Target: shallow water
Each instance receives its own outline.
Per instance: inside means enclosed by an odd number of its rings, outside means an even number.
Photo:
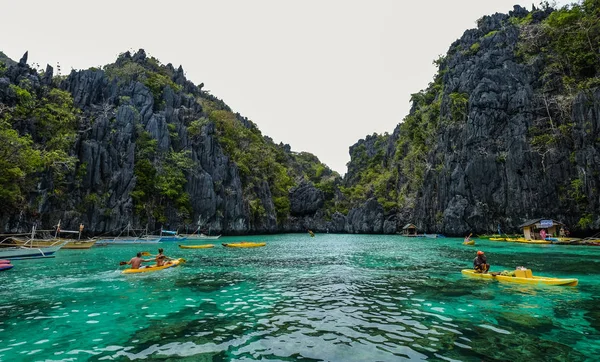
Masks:
[[[138,250],[155,251],[156,246],[111,246],[80,250],[59,250],[55,259],[14,261],[15,267],[0,274],[0,361],[156,360],[223,361],[275,360],[280,361],[382,361],[427,360],[496,361],[545,360],[574,361],[595,360],[600,353],[600,248],[579,246],[533,245],[480,241],[476,247],[463,246],[460,239],[403,238],[399,236],[318,234],[314,239],[304,234],[220,238],[215,249],[179,249],[175,243],[162,243],[166,255],[187,258],[184,266],[147,274],[123,275],[117,262],[130,259]],[[525,265],[539,275],[579,279],[578,287],[535,287],[464,278],[459,270],[470,267],[476,250],[485,250],[493,271]],[[220,243],[240,240],[267,241],[267,247],[250,249],[226,249]]]

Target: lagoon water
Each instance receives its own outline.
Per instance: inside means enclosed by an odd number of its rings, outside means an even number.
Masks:
[[[346,235],[318,234],[312,239],[306,233],[247,237],[222,237],[213,249],[180,250],[174,242],[161,244],[168,256],[186,258],[184,266],[153,273],[124,275],[117,262],[130,259],[137,251],[155,251],[156,245],[95,247],[89,250],[60,250],[54,259],[14,261],[15,268],[0,274],[0,361],[168,360],[189,361],[401,361],[406,360],[515,361],[532,360],[575,361],[596,360],[600,354],[600,247],[517,244],[478,240],[476,246],[463,246],[460,239],[405,238],[397,235]],[[578,287],[540,287],[505,284],[462,277],[460,270],[471,266],[476,250],[484,250],[494,272],[524,264],[538,275],[580,279]],[[241,240],[268,242],[266,247],[251,249],[224,249],[219,243]]]

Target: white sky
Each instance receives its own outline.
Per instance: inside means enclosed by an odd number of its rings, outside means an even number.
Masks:
[[[432,63],[442,53],[483,15],[509,11],[517,3],[530,9],[532,1],[500,0],[424,0],[420,1],[366,0],[305,0],[301,1],[265,0],[178,1],[106,0],[102,1],[66,0],[46,1],[0,0],[0,50],[16,61],[29,49],[29,63],[61,65],[63,75],[73,69],[84,69],[114,62],[120,52],[142,48],[165,64],[182,65],[189,79],[223,100],[234,110],[254,121],[263,133],[278,142],[289,143],[294,151],[309,151],[340,174],[345,174],[349,147],[369,134],[391,132],[408,112],[410,95],[426,87],[436,70]],[[572,1],[557,1],[561,5]]]

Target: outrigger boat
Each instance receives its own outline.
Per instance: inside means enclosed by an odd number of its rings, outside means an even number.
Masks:
[[[36,239],[35,236],[36,231],[35,226],[32,230],[31,238],[14,237],[10,239],[15,246],[27,246],[40,248],[41,247],[49,247],[59,243],[66,242],[62,247],[62,249],[89,249],[96,243],[96,239],[81,240],[81,234],[84,227],[82,223],[80,226],[79,231],[63,230],[60,229],[60,221],[59,221],[53,238],[47,239]],[[59,233],[78,234],[78,239],[59,238]]]
[[[215,236],[206,235],[206,234],[199,232],[200,231],[200,227],[199,227],[191,234],[179,234],[184,237],[189,241],[196,240],[215,240],[220,238],[221,236],[220,234]]]
[[[218,239],[222,236],[220,235],[212,236],[206,235],[201,233],[197,238],[199,239],[203,239],[214,240]],[[189,237],[188,238],[189,240]]]
[[[67,243],[64,241],[56,241],[48,246],[34,246],[35,239],[31,239],[27,241],[22,245],[18,245],[14,246],[13,239],[14,238],[10,237],[0,241],[0,244],[5,247],[0,248],[0,258],[5,259],[12,260],[25,259],[44,258],[55,257],[52,255]],[[34,236],[35,227],[32,233]]]
[[[125,229],[120,232],[117,237],[111,238],[103,238],[98,241],[99,245],[103,246],[110,245],[121,245],[144,244],[156,244],[161,241],[161,237],[157,236],[148,236],[146,231],[143,236],[135,236],[136,230],[140,231],[145,229],[133,229],[130,223],[128,223]],[[126,236],[122,236],[123,232],[127,232]],[[130,236],[131,231],[134,235]],[[147,231],[147,229],[144,230]]]
[[[160,242],[182,241],[184,241],[188,239],[188,237],[186,236],[178,235],[176,231],[165,230],[161,228],[160,237]],[[162,236],[165,235],[167,236]]]

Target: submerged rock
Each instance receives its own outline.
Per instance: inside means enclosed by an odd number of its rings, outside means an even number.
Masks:
[[[543,357],[543,360],[570,361],[585,361],[586,357],[581,353],[571,347],[558,342],[554,342],[526,333],[510,330],[508,334],[500,333],[487,328],[477,326],[472,329],[472,332],[464,334],[471,340],[470,346],[473,349],[469,352],[465,352],[464,355],[478,358],[484,361],[508,361],[539,360]]]
[[[550,318],[542,316],[535,316],[530,314],[526,314],[517,312],[510,312],[501,312],[496,318],[502,326],[507,325],[518,328],[521,330],[530,330],[538,332],[547,332],[553,329],[554,327],[552,320]]]

